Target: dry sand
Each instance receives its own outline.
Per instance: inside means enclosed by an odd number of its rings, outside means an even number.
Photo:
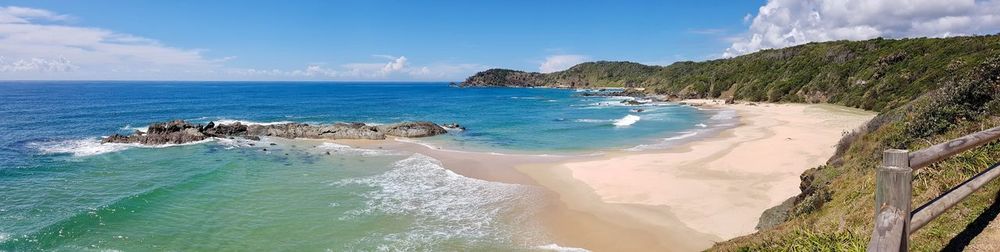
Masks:
[[[800,175],[804,170],[824,164],[834,152],[836,144],[844,132],[856,128],[873,117],[875,113],[831,105],[790,104],[726,105],[706,100],[689,100],[690,103],[737,111],[741,124],[716,136],[664,150],[640,153],[620,151],[592,160],[563,162],[548,170],[566,170],[575,179],[589,186],[604,202],[667,207],[679,220],[692,229],[715,236],[719,241],[754,232],[759,217],[763,211],[799,193]],[[525,171],[535,177],[558,176],[559,172]],[[579,192],[550,187],[562,194],[578,194]]]

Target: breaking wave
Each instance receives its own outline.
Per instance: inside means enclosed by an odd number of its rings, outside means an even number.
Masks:
[[[614,125],[618,127],[622,127],[631,125],[639,121],[640,121],[641,117],[639,116],[633,115],[629,114],[631,115],[626,115],[625,117],[615,120],[613,124]]]
[[[102,143],[100,139],[94,138],[79,139],[31,143],[27,146],[34,148],[43,154],[70,154],[75,157],[83,157],[121,151],[133,148],[164,148],[178,146],[191,145],[205,143],[217,140],[213,138],[181,144],[145,145],[134,143]]]
[[[405,231],[393,233],[373,233],[362,239],[363,243],[377,242],[383,244],[379,249],[394,250],[435,250],[435,244],[458,241],[474,244],[509,244],[518,238],[540,237],[535,226],[528,217],[538,211],[542,205],[544,194],[539,189],[529,186],[486,181],[465,177],[446,169],[435,159],[419,154],[414,154],[408,158],[395,162],[387,172],[369,177],[345,179],[331,184],[338,187],[358,185],[372,188],[361,195],[365,202],[362,207],[346,212],[342,219],[363,218],[368,216],[389,215],[406,216],[414,219],[415,223]]]

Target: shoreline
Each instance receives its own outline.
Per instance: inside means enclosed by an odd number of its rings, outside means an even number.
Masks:
[[[441,161],[444,167],[460,175],[476,179],[541,187],[551,193],[550,204],[539,214],[538,219],[558,245],[585,248],[597,251],[620,250],[658,250],[685,251],[706,249],[716,242],[755,232],[755,227],[762,212],[799,193],[800,174],[807,169],[824,164],[832,154],[842,132],[854,129],[875,116],[874,112],[825,104],[727,104],[714,100],[683,100],[685,104],[710,109],[733,110],[738,116],[738,123],[701,136],[672,143],[668,147],[639,150],[601,150],[595,155],[561,156],[547,156],[454,151],[406,140],[380,141],[338,140],[333,142],[364,148],[382,148],[423,154]],[[782,158],[756,159],[761,150],[771,153],[792,153]]]
[[[873,117],[875,113],[833,105],[793,104],[724,105],[705,100],[688,100],[684,102],[735,110],[740,114],[740,125],[723,131],[719,134],[666,149],[637,152],[617,151],[592,159],[566,162],[544,169],[518,168],[523,172],[535,178],[567,176],[590,187],[591,193],[599,195],[602,202],[667,207],[689,228],[717,237],[711,241],[716,242],[755,232],[755,227],[762,212],[799,193],[800,174],[807,169],[821,165],[831,156],[843,131],[854,129]],[[557,186],[548,186],[563,195],[586,193]],[[761,152],[786,155],[782,158],[759,159]]]

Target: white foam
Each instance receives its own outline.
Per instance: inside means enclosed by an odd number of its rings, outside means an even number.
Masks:
[[[244,120],[223,119],[219,119],[214,121],[215,124],[233,124],[238,122],[244,125],[264,125],[262,126],[272,125],[287,124],[292,123],[294,122],[288,121],[265,122],[259,122]]]
[[[101,154],[120,151],[138,146],[134,144],[106,143],[102,144],[99,139],[76,139],[74,140],[69,140],[53,142],[35,143],[28,144],[29,146],[34,148],[45,154],[50,154],[69,153],[76,157],[88,156]]]
[[[639,116],[629,114],[622,118],[616,120],[613,124],[617,127],[622,127],[631,125],[639,121],[640,121],[641,117]]]
[[[703,123],[699,123],[695,125],[698,127],[705,128],[707,127],[707,125]]]
[[[0,232],[0,243],[2,243],[10,239],[11,235],[7,233]]]
[[[478,243],[510,243],[514,236],[538,237],[518,230],[536,230],[527,217],[535,213],[543,206],[542,191],[534,187],[473,179],[456,174],[444,168],[438,160],[419,154],[414,154],[408,158],[395,162],[387,172],[369,177],[345,179],[330,184],[337,187],[352,186],[363,186],[372,188],[361,195],[367,201],[359,208],[348,211],[340,219],[350,219],[369,216],[392,215],[406,216],[414,220],[409,229],[395,233],[373,233],[361,241],[382,243],[380,249],[393,250],[434,250],[432,246],[448,241],[462,240]]]
[[[557,244],[553,243],[551,244],[536,246],[535,249],[542,250],[550,251],[567,252],[589,252],[589,250],[581,248],[571,247],[566,247],[560,246]]]
[[[575,122],[594,123],[603,123],[616,121],[612,119],[576,119]]]
[[[143,132],[147,132],[148,130],[148,126],[138,127],[134,127],[129,124],[128,124],[120,129],[131,132],[138,131]]]
[[[242,148],[255,147],[253,146],[264,145],[271,143],[265,140],[267,138],[262,138],[262,140],[258,141],[241,138],[227,139],[229,138],[217,138],[217,143],[223,146],[227,149]]]
[[[323,143],[316,147],[316,148],[321,150],[328,151],[332,153],[348,155],[365,156],[376,156],[399,155],[403,155],[404,153],[398,151],[357,148],[345,145],[333,143]]]
[[[132,148],[164,148],[178,146],[192,145],[216,141],[215,137],[202,140],[180,144],[146,145],[135,143],[102,143],[100,139],[89,138],[87,139],[79,139],[49,142],[31,143],[29,145],[44,154],[55,154],[68,153],[75,157],[84,157],[126,150]]]

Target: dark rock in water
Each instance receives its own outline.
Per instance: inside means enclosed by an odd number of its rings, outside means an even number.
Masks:
[[[448,133],[445,129],[438,125],[430,122],[406,122],[387,125],[382,125],[376,126],[377,130],[384,133],[386,135],[402,137],[424,137],[438,135]]]
[[[297,138],[326,139],[368,139],[379,140],[384,139],[388,136],[409,137],[421,137],[432,136],[447,133],[445,129],[431,122],[407,122],[385,125],[373,126],[362,123],[340,123],[328,125],[312,125],[296,123],[265,125],[247,125],[237,122],[230,124],[216,124],[212,122],[205,126],[191,124],[181,120],[177,120],[169,122],[152,124],[146,133],[137,133],[127,136],[116,134],[106,138],[101,142],[108,143],[137,143],[149,145],[172,144],[179,144],[203,140],[211,137],[228,138],[233,139],[237,137],[258,141],[261,136],[272,136],[292,139]]]
[[[637,100],[631,99],[627,100],[625,100],[621,101],[622,104],[631,105],[640,105],[644,104],[644,103]]]
[[[278,145],[275,143],[270,143],[269,145],[274,146]]]
[[[645,112],[644,111],[644,109],[633,109],[630,111],[637,113]]]
[[[198,125],[193,125],[181,120],[176,120],[164,123],[156,123],[149,126],[146,134],[134,134],[127,136],[115,134],[104,139],[102,142],[107,143],[136,143],[148,145],[179,144],[203,140],[210,137],[199,131]]]

